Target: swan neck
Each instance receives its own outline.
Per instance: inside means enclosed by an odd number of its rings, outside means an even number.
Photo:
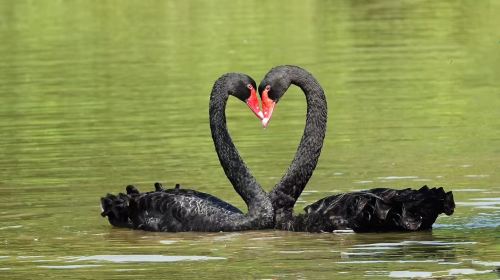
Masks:
[[[295,203],[311,177],[319,159],[326,131],[327,117],[327,104],[323,89],[318,82],[310,73],[299,67],[289,66],[287,70],[287,74],[289,78],[289,82],[301,88],[305,95],[307,104],[306,122],[303,135],[294,158],[289,168],[281,180],[275,187],[271,193],[271,199],[273,203],[277,225],[279,226],[280,220],[289,221],[292,215]]]
[[[272,207],[269,199],[264,191],[250,172],[238,152],[227,129],[225,111],[229,92],[225,85],[229,83],[223,79],[219,79],[214,86],[211,94],[209,108],[210,126],[213,140],[220,163],[227,177],[236,191],[242,198],[245,202],[248,208],[249,216],[261,216],[267,213],[272,213]]]

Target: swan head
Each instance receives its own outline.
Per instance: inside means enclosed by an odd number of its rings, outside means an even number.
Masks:
[[[229,90],[229,94],[233,95],[242,101],[245,102],[252,112],[261,120],[262,120],[264,116],[261,110],[259,105],[259,101],[256,90],[256,84],[254,80],[250,77],[244,74],[236,74],[237,76],[231,81]]]
[[[287,90],[291,83],[289,76],[286,71],[286,68],[278,66],[272,69],[264,78],[261,82],[258,89],[262,104],[263,117],[261,120],[263,126],[265,129],[268,125],[275,107],[278,102]]]

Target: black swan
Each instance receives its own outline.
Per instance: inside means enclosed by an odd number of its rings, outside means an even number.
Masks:
[[[176,187],[172,189],[164,189],[159,183],[155,184],[155,191],[140,193],[135,187],[130,185],[126,189],[128,193],[115,195],[109,194],[105,197],[101,198],[102,216],[107,216],[110,223],[115,226],[152,231],[166,231],[170,232],[189,231],[231,231],[255,229],[272,228],[273,224],[273,212],[271,203],[266,193],[250,173],[235,147],[227,130],[225,112],[228,96],[232,95],[245,102],[258,117],[262,118],[256,91],[255,81],[247,75],[236,73],[229,73],[220,77],[215,83],[211,93],[209,109],[210,125],[213,140],[218,157],[226,175],[239,195],[243,198],[248,207],[248,213],[244,214],[235,207],[209,194]]]
[[[275,106],[291,84],[299,86],[306,96],[307,107],[306,124],[302,138],[294,158],[288,170],[269,195],[273,205],[275,224],[275,229],[316,232],[340,230],[349,228],[357,232],[384,231],[412,231],[430,229],[440,213],[451,215],[455,207],[452,191],[445,193],[442,187],[429,189],[426,185],[418,190],[408,189],[399,190],[380,188],[364,191],[347,193],[330,196],[322,199],[305,208],[305,213],[293,217],[293,208],[295,203],[312,175],[317,163],[325,136],[327,116],[327,105],[323,89],[314,77],[308,71],[296,66],[279,66],[270,70],[259,85],[259,93],[261,97],[263,116],[262,123],[265,128],[269,123]]]

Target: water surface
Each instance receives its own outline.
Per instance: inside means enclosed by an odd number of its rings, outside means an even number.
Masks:
[[[0,275],[6,279],[47,278],[81,279],[152,278],[272,278],[333,279],[437,277],[496,279],[499,275],[491,271],[500,266],[500,167],[500,1],[308,1],[217,1],[40,1],[1,1],[0,12]],[[317,170],[296,206],[298,212],[308,204],[333,193],[379,187],[441,186],[454,191],[457,208],[453,216],[439,218],[432,232],[382,234],[354,234],[347,232],[316,234],[269,231],[230,233],[151,233],[112,228],[100,215],[99,197],[108,192],[118,192],[131,182],[148,191],[157,180],[171,187],[176,183],[215,195],[244,209],[244,204],[228,183],[215,155],[208,125],[208,99],[212,84],[223,72],[245,72],[259,81],[272,66],[295,63],[311,71],[325,88],[329,107],[328,133]],[[229,128],[240,152],[259,181],[268,191],[277,182],[292,158],[304,127],[305,105],[303,94],[292,87],[277,107],[269,128],[264,130],[243,103],[230,99],[227,111]]]

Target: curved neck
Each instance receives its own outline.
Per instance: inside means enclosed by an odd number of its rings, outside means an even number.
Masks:
[[[211,94],[209,107],[210,125],[212,137],[219,160],[227,177],[230,181],[236,191],[242,198],[245,202],[248,208],[249,215],[261,215],[265,213],[272,213],[272,206],[270,201],[265,192],[251,174],[238,152],[231,138],[227,129],[225,112],[228,96],[228,92],[227,85],[230,84],[227,78],[223,76],[215,84]]]
[[[275,218],[278,223],[281,219],[291,218],[293,207],[312,175],[318,161],[322,147],[326,131],[327,115],[327,105],[325,96],[323,90],[315,78],[308,72],[298,67],[286,66],[286,74],[290,83],[299,86],[305,94],[307,105],[306,123],[303,135],[294,158],[288,170],[282,178],[280,182],[275,186],[270,195],[273,205],[276,217]]]

